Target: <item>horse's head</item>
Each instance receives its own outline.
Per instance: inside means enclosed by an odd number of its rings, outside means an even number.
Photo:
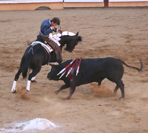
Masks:
[[[70,34],[70,32],[67,32],[67,36],[66,33],[64,36],[64,33],[61,37],[61,41],[60,44],[61,42],[61,47],[63,47],[66,43],[66,46],[65,50],[67,51],[72,52],[75,47],[78,43],[80,41],[82,41],[82,37],[77,35],[80,33],[78,31],[77,34]]]

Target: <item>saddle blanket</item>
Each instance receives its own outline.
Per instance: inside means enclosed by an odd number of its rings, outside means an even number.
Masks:
[[[48,53],[51,53],[53,50],[50,46],[43,43],[39,41],[36,41],[32,42],[31,46],[33,46],[33,47],[39,44],[43,47],[45,48]]]

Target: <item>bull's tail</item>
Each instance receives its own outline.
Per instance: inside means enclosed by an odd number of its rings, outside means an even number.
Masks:
[[[31,58],[33,54],[33,52],[29,50],[28,54],[27,54],[25,62],[23,63],[21,68],[22,72],[23,79],[24,78],[28,77],[27,76],[28,70],[31,60]]]
[[[126,66],[137,70],[140,71],[142,71],[143,67],[143,64],[141,59],[139,59],[141,65],[140,68],[139,68],[132,66],[129,65],[124,62],[123,60],[119,59],[120,62]]]

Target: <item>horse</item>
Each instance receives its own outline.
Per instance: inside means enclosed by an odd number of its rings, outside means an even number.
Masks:
[[[23,79],[27,77],[28,70],[30,70],[31,68],[32,72],[30,73],[29,74],[26,89],[29,93],[30,89],[31,82],[35,81],[35,77],[40,71],[42,66],[48,64],[56,61],[55,58],[56,55],[52,48],[45,44],[44,40],[43,39],[39,34],[37,38],[37,39],[31,43],[29,47],[26,49],[24,54],[22,57],[19,69],[15,76],[12,87],[11,92],[15,93],[16,91],[16,86],[17,80],[18,80],[21,73],[22,73],[22,75]],[[59,38],[56,40],[58,40],[61,45],[60,44],[61,52],[63,47],[66,43],[66,47],[65,50],[69,52],[72,52],[75,47],[78,43],[78,42],[82,41],[82,37],[78,35],[80,33],[78,32],[75,34],[71,32],[65,31],[60,34],[59,32],[57,35],[53,35],[53,38]]]

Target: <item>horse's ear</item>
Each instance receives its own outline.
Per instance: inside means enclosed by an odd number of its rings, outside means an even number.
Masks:
[[[82,41],[82,37],[80,36],[78,36],[78,41]]]
[[[79,32],[78,33],[77,31],[76,36],[78,36]]]

